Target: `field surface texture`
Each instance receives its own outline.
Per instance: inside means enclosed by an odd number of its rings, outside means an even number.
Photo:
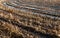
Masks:
[[[60,0],[0,0],[0,38],[60,38]]]

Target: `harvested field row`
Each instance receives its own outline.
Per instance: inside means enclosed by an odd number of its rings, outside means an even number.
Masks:
[[[1,30],[3,33],[4,31],[2,31],[3,29],[5,30],[4,28],[6,28],[6,30],[8,30],[8,32],[10,32],[16,34],[16,38],[40,38],[41,37],[42,38],[42,37],[46,37],[47,38],[46,36],[48,36],[48,38],[50,38],[50,37],[53,38],[54,37],[55,38],[58,38],[54,36],[58,36],[59,37],[60,36],[60,12],[57,9],[51,8],[52,7],[46,6],[42,2],[43,5],[41,6],[41,5],[37,5],[33,3],[33,4],[31,4],[26,1],[26,3],[23,3],[23,0],[21,1],[21,0],[6,0],[6,1],[1,1],[1,3],[0,3],[0,23],[4,24],[0,26],[3,27],[2,30]],[[5,35],[4,36],[6,36],[6,38],[10,37],[9,38],[15,38],[15,36],[13,34],[7,33],[7,37],[6,34],[4,33]],[[49,4],[53,5],[49,2]],[[13,35],[12,37],[11,35]],[[19,35],[21,35],[19,36]],[[48,3],[48,2],[47,3]],[[48,4],[47,4],[48,5]],[[54,4],[55,5],[55,4]],[[8,35],[9,34],[9,35]],[[4,38],[4,37],[3,38]]]

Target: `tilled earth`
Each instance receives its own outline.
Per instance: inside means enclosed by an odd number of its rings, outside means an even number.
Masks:
[[[60,2],[59,4],[60,1],[58,0],[48,0],[50,1],[46,0],[0,0],[0,38],[59,38],[60,36],[60,10],[59,12],[60,8]]]

